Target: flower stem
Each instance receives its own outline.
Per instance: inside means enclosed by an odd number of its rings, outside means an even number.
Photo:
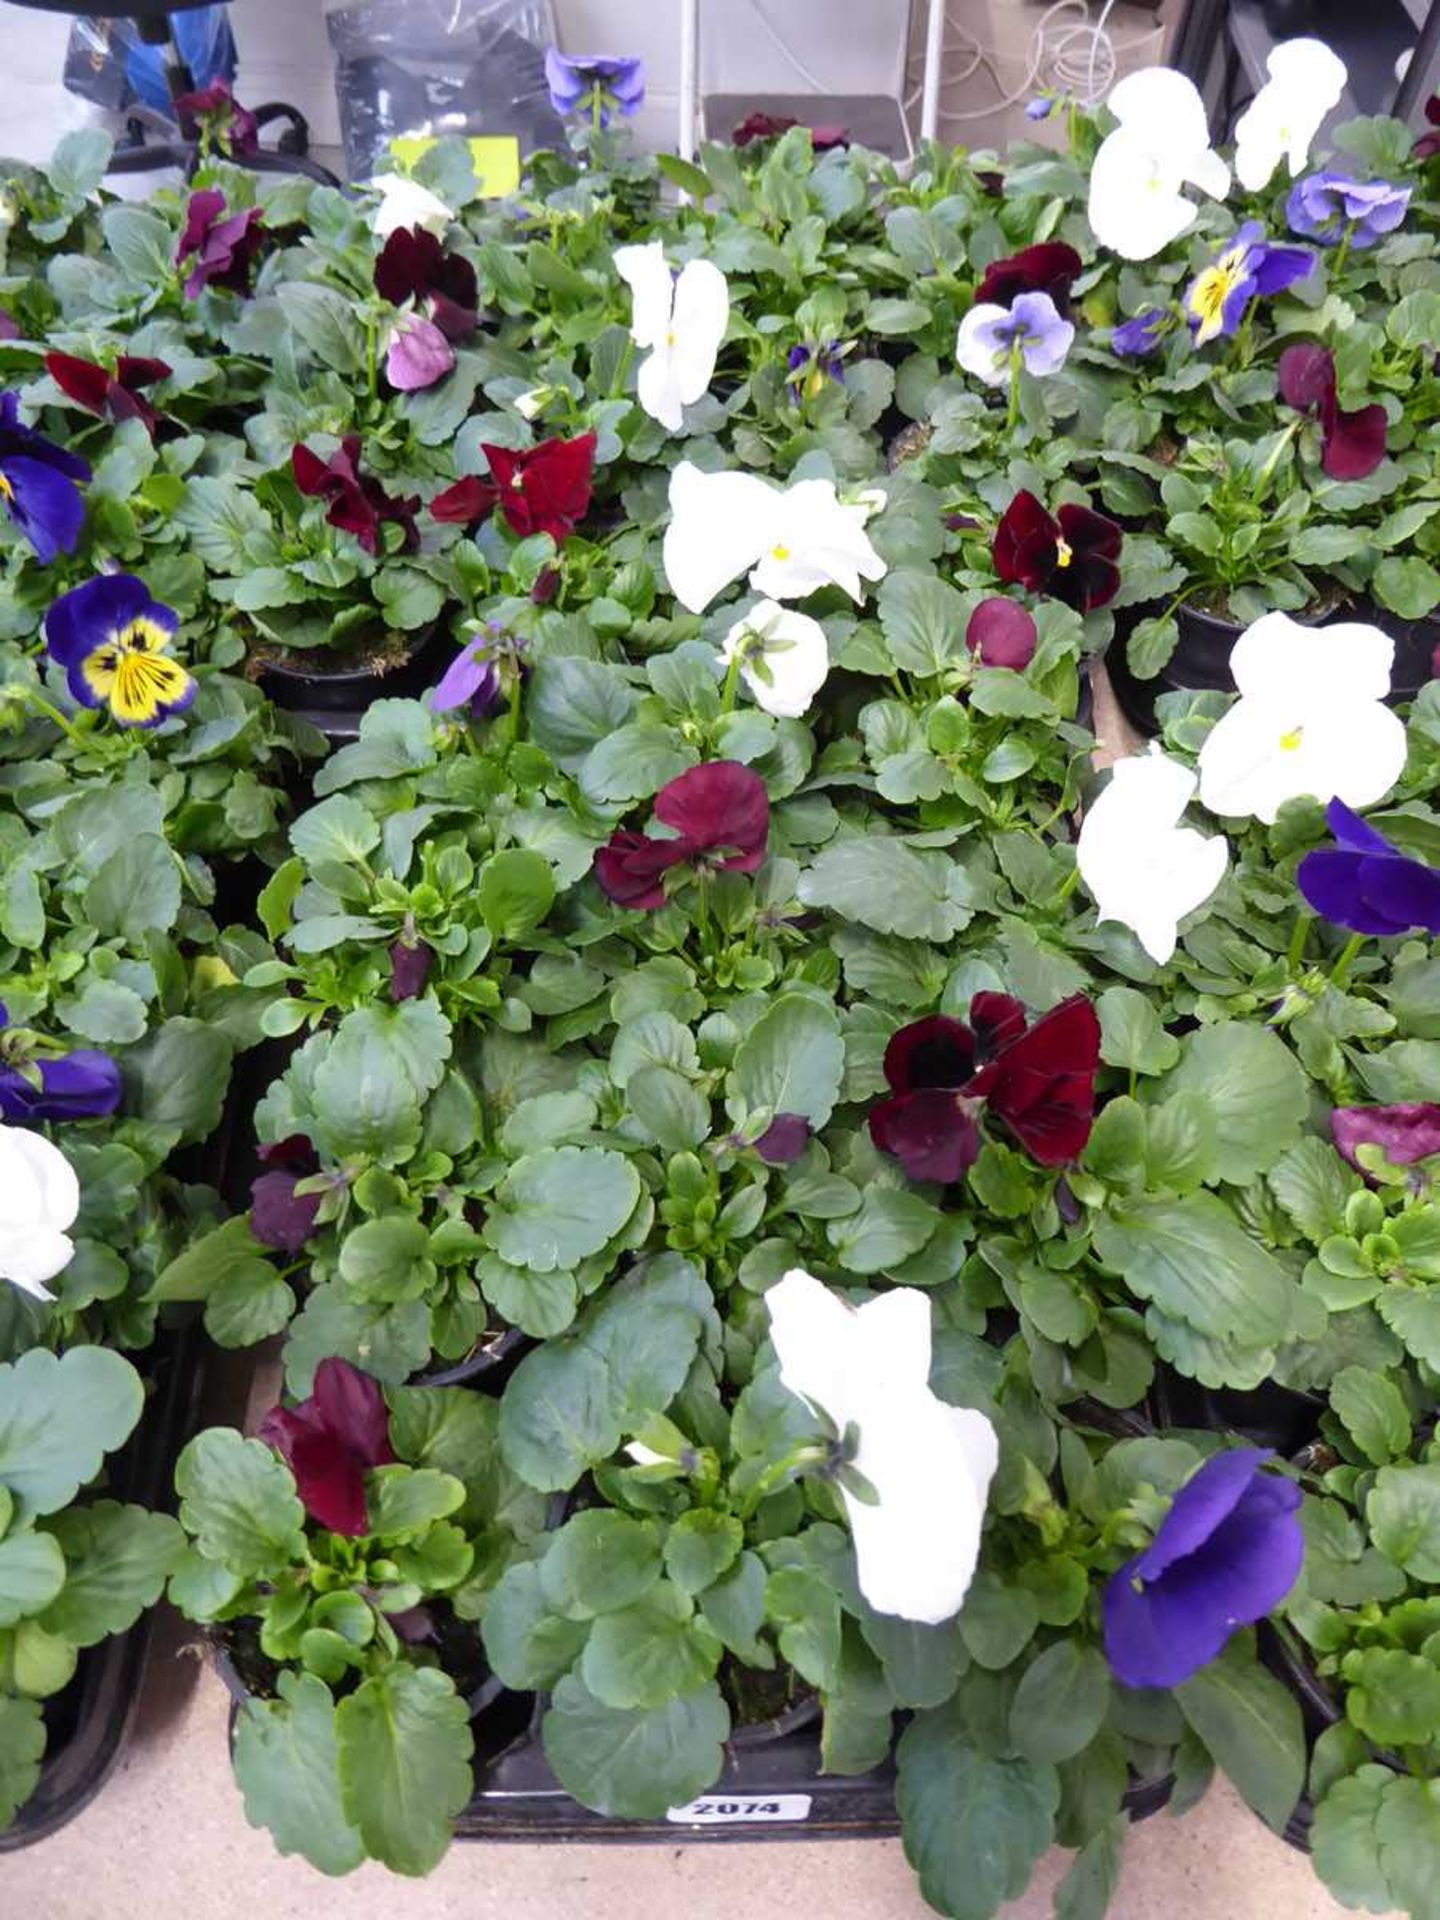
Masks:
[[[41,695],[30,689],[21,688],[20,693],[22,698],[39,713],[55,724],[73,744],[84,747],[87,743],[86,736],[79,731],[60,711]]]
[[[733,711],[737,693],[739,676],[745,649],[743,642],[737,646],[728,666],[721,694],[721,715],[728,715]]]
[[[1297,917],[1293,927],[1287,955],[1287,969],[1293,976],[1299,969],[1304,948],[1310,927],[1313,923],[1314,916],[1302,911]]]
[[[1011,343],[1010,356],[1009,393],[1007,410],[1006,427],[1007,434],[1013,431],[1018,421],[1020,394],[1021,349],[1019,343],[1016,341]]]
[[[1365,936],[1357,933],[1351,935],[1330,973],[1330,984],[1337,989],[1342,988],[1346,982],[1351,964],[1364,944]]]
[[[1304,416],[1298,416],[1288,425],[1257,476],[1257,483],[1262,485],[1269,480],[1281,456],[1287,448],[1302,424]]]
[[[512,744],[521,740],[523,731],[522,678],[519,668],[512,675],[509,691],[508,709],[511,725]]]
[[[1358,223],[1355,217],[1347,222],[1336,253],[1331,273],[1332,281],[1338,279],[1346,264],[1351,245]]]

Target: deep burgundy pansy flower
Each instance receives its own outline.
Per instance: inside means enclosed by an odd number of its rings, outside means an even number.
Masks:
[[[207,86],[175,97],[173,107],[181,128],[188,136],[193,127],[203,127],[220,148],[232,157],[249,157],[258,151],[258,122],[254,112],[240,105],[223,79],[218,79]]]
[[[971,1000],[969,1025],[945,1015],[930,1015],[899,1030],[888,1044],[882,1066],[893,1095],[873,1108],[868,1121],[875,1146],[895,1156],[913,1179],[957,1181],[976,1158],[981,1142],[978,1121],[983,1108],[994,1114],[1040,1165],[1059,1165],[1075,1158],[1086,1144],[1093,1120],[1094,1082],[1099,1062],[1099,1023],[1091,1003],[1078,995],[1060,1004],[1027,1029],[1023,1004],[1011,996],[981,992]]]
[[[1236,1629],[1264,1618],[1283,1599],[1298,1578],[1305,1550],[1298,1512],[1302,1492],[1297,1484],[1262,1469],[1273,1456],[1263,1449],[1239,1448],[1209,1458],[1177,1493],[1151,1544],[1117,1571],[1106,1586],[1103,1604],[1104,1648],[1111,1669],[1125,1687],[1165,1689],[1178,1686],[1217,1656]]]
[[[1395,1166],[1408,1166],[1440,1154],[1440,1105],[1429,1103],[1403,1103],[1387,1106],[1335,1108],[1331,1116],[1331,1133],[1335,1147],[1346,1160],[1359,1171],[1365,1171],[1358,1156],[1358,1149],[1369,1144],[1380,1148],[1385,1160]]]
[[[107,1116],[119,1107],[122,1089],[119,1066],[110,1056],[92,1049],[79,1049],[58,1057],[35,1057],[32,1042],[23,1028],[9,1029],[8,1011],[0,1004],[0,1119],[24,1125]]]
[[[303,1135],[295,1135],[257,1150],[257,1156],[268,1170],[251,1181],[250,1227],[253,1238],[263,1246],[292,1255],[300,1253],[314,1228],[322,1200],[322,1193],[297,1193],[299,1182],[320,1172],[319,1160],[309,1139]]]
[[[1417,160],[1426,160],[1440,153],[1440,94],[1434,94],[1427,100],[1424,111],[1426,119],[1433,131],[1422,134],[1415,142],[1412,149],[1412,157]]]
[[[1322,471],[1335,480],[1353,480],[1366,477],[1378,467],[1385,455],[1387,415],[1379,402],[1348,412],[1338,408],[1337,379],[1333,355],[1328,349],[1312,344],[1297,344],[1285,349],[1278,359],[1277,374],[1280,397],[1286,405],[1317,417],[1322,431]]]
[[[396,1002],[416,998],[424,989],[433,960],[433,950],[422,940],[413,938],[394,942],[389,949],[391,965],[390,998]]]
[[[1023,671],[1034,657],[1038,638],[1036,624],[1030,613],[1016,602],[1002,596],[990,596],[981,601],[970,616],[966,630],[966,647],[983,665]]]
[[[594,857],[594,873],[601,888],[616,905],[639,910],[655,910],[667,904],[663,878],[671,868],[685,864],[697,870],[756,871],[764,859],[768,837],[769,801],[763,781],[748,768],[732,761],[715,761],[693,767],[662,787],[654,802],[654,818],[672,831],[673,837],[661,839],[631,830],[617,830]]]
[[[331,502],[326,518],[331,525],[353,534],[368,553],[378,552],[378,529],[383,522],[392,521],[404,528],[404,550],[413,551],[420,542],[415,520],[420,504],[418,497],[389,496],[376,478],[360,473],[361,442],[358,434],[346,435],[327,463],[301,443],[292,450],[291,465],[296,484],[306,496],[325,498]]]
[[[382,297],[399,308],[411,300],[450,341],[460,340],[473,333],[478,323],[478,284],[475,269],[467,259],[446,249],[439,238],[422,227],[396,228],[388,237],[374,268],[374,285]]]
[[[312,1396],[292,1409],[275,1408],[265,1416],[256,1435],[279,1454],[294,1475],[298,1494],[309,1517],[330,1531],[359,1538],[368,1532],[365,1492],[366,1472],[394,1460],[388,1433],[388,1413],[379,1383],[344,1360],[331,1355],[316,1368]]]
[[[1295,879],[1309,906],[1323,918],[1358,933],[1380,937],[1396,936],[1418,928],[1440,936],[1440,872],[1419,860],[1405,855],[1337,798],[1327,807],[1327,822],[1337,845],[1310,852],[1300,861]]]
[[[1016,494],[998,524],[992,544],[992,559],[1000,579],[1061,600],[1082,613],[1104,606],[1115,596],[1120,582],[1118,562],[1123,536],[1116,522],[1086,506],[1067,503],[1052,517],[1033,493],[1023,489]]]
[[[743,147],[757,140],[777,138],[800,123],[795,118],[754,111],[732,131],[732,145]],[[849,127],[836,123],[828,123],[810,127],[812,148],[816,152],[849,145]]]
[[[1046,293],[1062,316],[1068,313],[1070,288],[1082,269],[1081,257],[1075,249],[1062,242],[1043,242],[1022,249],[1014,255],[989,263],[977,287],[974,298],[974,304],[997,304],[1008,308],[1019,294],[1029,292]]]
[[[173,369],[161,359],[122,355],[117,358],[113,373],[98,364],[54,350],[45,355],[45,369],[66,397],[93,414],[119,422],[129,419],[140,419],[152,437],[159,417],[142,390],[168,377]]]
[[[176,266],[193,263],[183,285],[187,298],[195,298],[208,286],[248,295],[255,258],[263,243],[264,234],[260,209],[255,206],[227,216],[225,196],[218,188],[205,188],[192,193],[187,204],[185,222],[175,256]]]
[[[809,1121],[802,1115],[791,1113],[777,1113],[768,1129],[754,1142],[755,1150],[761,1159],[771,1165],[788,1165],[800,1158],[809,1143],[812,1131]]]
[[[547,532],[559,545],[589,510],[597,435],[588,433],[573,440],[553,439],[522,452],[481,444],[493,477],[466,476],[430,501],[431,517],[446,523],[473,525],[488,517],[498,506],[511,530],[520,538]]]

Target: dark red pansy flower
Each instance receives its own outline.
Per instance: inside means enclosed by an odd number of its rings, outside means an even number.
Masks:
[[[274,1408],[262,1420],[256,1436],[280,1455],[295,1477],[296,1489],[308,1516],[330,1531],[357,1538],[368,1533],[364,1480],[369,1469],[392,1462],[386,1405],[379,1383],[344,1360],[333,1356],[321,1361],[315,1372],[312,1396],[292,1409]]]
[[[1122,544],[1122,532],[1116,522],[1086,506],[1063,504],[1053,518],[1033,494],[1024,489],[1017,493],[999,522],[992,544],[992,559],[1000,579],[1058,599],[1083,613],[1107,604],[1121,584],[1118,562]]]
[[[256,206],[228,215],[224,193],[217,188],[207,188],[192,192],[187,203],[185,220],[175,257],[177,267],[192,262],[183,289],[187,298],[194,299],[209,285],[243,295],[249,292],[254,261],[265,239],[261,211]]]
[[[259,1159],[269,1170],[255,1179],[251,1186],[250,1228],[253,1238],[263,1246],[295,1256],[301,1251],[314,1228],[323,1196],[319,1193],[296,1193],[298,1183],[321,1170],[313,1147],[307,1136],[297,1135],[257,1150]]]
[[[1434,94],[1427,100],[1424,111],[1426,120],[1433,130],[1419,136],[1412,149],[1412,157],[1418,160],[1424,160],[1440,153],[1440,94]]]
[[[1082,269],[1082,261],[1075,249],[1062,242],[1045,242],[1026,247],[1008,258],[992,262],[985,270],[975,292],[975,304],[998,304],[1008,309],[1017,295],[1027,292],[1046,293],[1062,316],[1069,311],[1069,290]]]
[[[1060,1165],[1078,1156],[1089,1136],[1093,1117],[1094,1081],[1099,1062],[1100,1026],[1092,1005],[1080,995],[1067,1000],[1027,1029],[1023,1004],[1006,994],[980,993],[971,1000],[969,1025],[945,1015],[928,1016],[897,1031],[887,1047],[883,1067],[893,1095],[873,1108],[868,1121],[874,1145],[897,1158],[911,1178],[953,1183],[973,1163],[980,1149],[979,1117],[984,1110],[995,1116],[1040,1165]]]
[[[742,148],[755,140],[776,138],[800,123],[795,118],[756,111],[752,113],[733,130],[732,145]],[[818,152],[849,144],[849,128],[837,123],[828,123],[810,127],[813,151]]]
[[[763,781],[748,768],[727,760],[697,765],[666,784],[654,798],[654,818],[671,830],[674,837],[659,839],[631,830],[617,830],[608,845],[596,851],[593,871],[602,890],[615,904],[638,910],[655,910],[667,904],[662,876],[672,868],[683,864],[702,870],[756,871],[764,859],[768,836],[769,800]]]
[[[179,124],[188,137],[195,125],[203,125],[231,157],[248,157],[259,151],[258,122],[255,112],[238,104],[224,79],[218,79],[206,87],[177,96],[172,103]]]
[[[1348,412],[1338,408],[1337,380],[1333,354],[1326,348],[1311,344],[1295,344],[1282,351],[1277,366],[1279,392],[1284,404],[1318,419],[1322,437],[1322,470],[1336,480],[1356,480],[1370,475],[1384,459],[1387,423],[1385,408],[1379,402]]]
[[[1002,596],[989,596],[979,603],[967,622],[966,641],[967,649],[985,665],[1022,671],[1034,657],[1038,638],[1036,624],[1030,613],[1016,602]]]
[[[117,358],[113,374],[98,364],[53,350],[45,355],[45,368],[63,394],[91,413],[117,421],[140,419],[152,437],[159,417],[142,390],[168,377],[173,369],[163,360],[122,355]]]
[[[547,532],[559,545],[589,509],[597,435],[589,433],[572,440],[551,439],[522,452],[481,443],[492,477],[466,476],[435,497],[430,504],[431,517],[446,523],[473,525],[489,516],[498,506],[511,530],[520,538]]]
[[[778,1113],[764,1133],[753,1143],[758,1156],[769,1165],[789,1165],[802,1156],[809,1143],[812,1131],[809,1121],[802,1115],[791,1113]]]
[[[411,552],[420,542],[415,520],[420,504],[418,497],[390,496],[373,476],[363,475],[359,468],[361,444],[358,434],[345,436],[327,463],[301,443],[292,450],[291,465],[296,484],[306,496],[329,499],[331,505],[326,517],[330,525],[354,534],[364,549],[373,555],[378,551],[378,527],[390,520],[404,528],[404,549]]]
[[[478,325],[478,283],[474,267],[463,257],[448,251],[436,235],[420,227],[396,229],[389,235],[374,267],[374,285],[382,297],[398,307],[412,300],[451,341],[467,338]]]
[[[393,943],[388,951],[391,964],[390,997],[395,1002],[416,998],[424,989],[433,960],[433,950],[422,940],[414,939],[408,941],[402,939]]]

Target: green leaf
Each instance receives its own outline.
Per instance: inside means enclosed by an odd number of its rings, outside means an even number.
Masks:
[[[338,1275],[349,1296],[364,1302],[395,1302],[418,1297],[435,1282],[436,1268],[429,1256],[430,1238],[423,1223],[407,1214],[389,1214],[363,1222],[347,1235],[340,1248]]]
[[[655,1585],[644,1597],[626,1608],[604,1613],[593,1624],[580,1665],[579,1675],[594,1697],[606,1705],[621,1708],[655,1708],[678,1696],[690,1694],[713,1677],[723,1648],[721,1641],[701,1615],[696,1615],[690,1598],[668,1582]]]
[[[143,1038],[148,1024],[146,1003],[138,993],[118,980],[89,976],[76,996],[56,1003],[56,1012],[72,1032],[100,1046],[111,1046],[133,1043]]]
[[[474,1746],[467,1709],[449,1677],[436,1669],[396,1664],[370,1677],[336,1706],[334,1719],[342,1804],[371,1856],[397,1872],[420,1877],[434,1869],[449,1847],[453,1820],[465,1807],[474,1789],[470,1761]]]
[[[1376,1307],[1382,1320],[1401,1341],[1408,1352],[1432,1367],[1440,1370],[1440,1293],[1435,1290],[1416,1291],[1388,1287],[1376,1300]]]
[[[697,1508],[681,1515],[668,1531],[664,1547],[665,1569],[671,1579],[689,1594],[699,1594],[724,1575],[738,1559],[744,1545],[744,1530],[740,1521],[732,1516],[709,1508]]]
[[[352,375],[364,372],[365,362],[364,332],[356,303],[336,289],[313,282],[294,279],[280,281],[274,295],[298,342],[314,357],[338,373]]]
[[[1341,1779],[1318,1801],[1310,1838],[1315,1869],[1334,1897],[1347,1907],[1362,1907],[1379,1914],[1391,1908],[1394,1900],[1380,1854],[1378,1819],[1389,1787],[1395,1777],[1389,1768],[1369,1763],[1350,1776]]]
[[[109,1501],[102,1501],[60,1513],[46,1524],[64,1554],[66,1576],[64,1588],[43,1616],[41,1626],[80,1647],[93,1646],[108,1636],[127,1630],[145,1609],[157,1603],[167,1579],[179,1563],[185,1544],[182,1528],[171,1516]]]
[[[1214,1117],[1217,1129],[1217,1165],[1220,1178],[1241,1186],[1272,1167],[1294,1140],[1308,1112],[1309,1097],[1307,1077],[1292,1053],[1277,1035],[1262,1027],[1231,1022],[1199,1029],[1185,1040],[1182,1062],[1164,1081],[1161,1094],[1184,1093],[1199,1096]]]
[[[1440,1732],[1440,1672],[1429,1660],[1398,1648],[1373,1646],[1348,1652],[1341,1666],[1346,1684],[1345,1704],[1348,1720],[1376,1744],[1395,1747],[1422,1746]]]
[[[129,1099],[129,1110],[158,1127],[175,1132],[181,1145],[208,1139],[218,1125],[229,1085],[233,1046],[227,1034],[217,1026],[186,1016],[167,1019],[148,1039],[125,1053],[123,1068]]]
[[[1333,1409],[1366,1459],[1380,1467],[1408,1451],[1412,1424],[1407,1404],[1394,1382],[1384,1375],[1354,1364],[1337,1371],[1328,1389]]]
[[[1101,993],[1095,1005],[1101,1021],[1101,1057],[1106,1063],[1138,1073],[1156,1074],[1168,1071],[1179,1058],[1179,1042],[1164,1030],[1160,1014],[1150,998],[1134,989],[1114,986]]]
[[[1187,1721],[1248,1804],[1277,1832],[1282,1830],[1303,1789],[1306,1771],[1306,1747],[1298,1699],[1257,1661],[1247,1644],[1233,1641],[1217,1659],[1173,1691]]]
[[[807,996],[783,993],[757,1021],[736,1051],[730,1083],[751,1110],[802,1115],[817,1130],[829,1120],[839,1095],[845,1064],[844,1046],[833,1009]]]
[[[294,852],[312,867],[331,861],[347,864],[359,864],[380,844],[381,828],[369,811],[349,794],[334,794],[308,809],[291,825],[289,839]]]
[[[545,656],[537,660],[527,691],[526,710],[533,739],[565,769],[571,772],[594,746],[623,728],[635,704],[636,695],[615,668],[583,658]]]
[[[1385,324],[1387,336],[1402,348],[1440,347],[1440,294],[1429,288],[1422,288],[1404,296],[1389,309]]]
[[[864,1189],[859,1208],[848,1216],[831,1222],[826,1232],[838,1260],[849,1272],[866,1275],[888,1272],[927,1245],[942,1219],[938,1210],[919,1195],[906,1190],[873,1186]]]
[[[0,1628],[12,1627],[24,1617],[40,1614],[61,1591],[66,1579],[65,1559],[58,1542],[48,1533],[35,1531],[17,1531],[0,1540]]]
[[[1360,1189],[1361,1181],[1326,1140],[1310,1137],[1300,1140],[1284,1154],[1267,1175],[1267,1182],[1278,1203],[1307,1239],[1317,1245],[1340,1230],[1348,1197]]]
[[[1373,592],[1382,605],[1403,618],[1417,620],[1426,617],[1440,604],[1440,572],[1426,560],[1416,555],[1401,557],[1388,555],[1378,564],[1372,582]]]
[[[413,632],[430,625],[437,619],[444,605],[444,593],[439,583],[412,567],[386,566],[374,576],[373,587],[375,598],[389,627],[405,632]]]
[[[70,130],[59,139],[49,160],[41,169],[51,185],[62,198],[86,199],[99,188],[114,152],[114,137],[104,128],[86,127]]]
[[[659,1536],[654,1524],[604,1509],[589,1509],[576,1514],[556,1532],[540,1565],[540,1583],[548,1605],[556,1612],[575,1619],[587,1619],[631,1606],[646,1596],[660,1581],[662,1568]]]
[[[1385,1902],[1420,1920],[1433,1920],[1437,1912],[1437,1890],[1440,1886],[1440,1807],[1434,1778],[1391,1778],[1385,1785],[1374,1827],[1389,1894]]]
[[[1383,1554],[1419,1581],[1440,1582],[1440,1463],[1386,1466],[1378,1472],[1367,1503],[1366,1515],[1374,1542]]]
[[[245,1439],[233,1429],[213,1428],[196,1435],[183,1449],[175,1469],[175,1487],[181,1501],[180,1520],[204,1556],[237,1573],[256,1576],[272,1574],[303,1555],[304,1508],[297,1496],[291,1471],[259,1440]]]
[[[958,1630],[971,1659],[992,1672],[1008,1667],[1030,1640],[1038,1624],[1038,1605],[1028,1588],[1004,1584],[995,1574],[983,1570],[973,1581],[958,1619]]]
[[[233,1766],[250,1825],[267,1828],[280,1855],[300,1854],[320,1872],[336,1876],[350,1872],[366,1858],[365,1844],[346,1816],[341,1800],[334,1706],[327,1686],[313,1675],[282,1671],[278,1679],[278,1700],[248,1699],[235,1720]]]
[[[946,855],[932,849],[916,850],[899,840],[872,836],[844,840],[822,851],[808,871],[801,874],[796,891],[804,904],[833,910],[844,919],[910,939],[946,942],[972,919],[972,888],[964,869]]]
[[[602,1356],[574,1341],[549,1342],[525,1357],[507,1384],[501,1405],[500,1431],[505,1457],[513,1469],[530,1485],[546,1492],[571,1487],[584,1471],[607,1458],[619,1443],[623,1424],[610,1371]]]
[[[186,479],[186,496],[174,515],[175,524],[188,536],[191,549],[206,566],[221,574],[244,575],[256,568],[277,564],[282,556],[270,517],[247,488],[230,476],[193,476]]]
[[[543,922],[555,898],[556,886],[550,863],[539,853],[512,847],[493,855],[481,872],[476,896],[486,925],[496,939],[517,943]]]
[[[965,629],[966,602],[962,594],[934,573],[900,569],[888,573],[880,587],[878,602],[881,624],[890,654],[897,668],[930,679],[966,660]]]
[[[99,934],[118,936],[132,946],[141,946],[148,931],[168,932],[178,914],[182,895],[179,863],[164,840],[152,835],[140,835],[117,850],[89,882],[84,895],[84,915]]]
[[[551,1688],[579,1657],[589,1635],[589,1620],[571,1620],[554,1611],[544,1594],[539,1565],[524,1561],[507,1569],[488,1597],[482,1627],[486,1654],[493,1671],[507,1686],[521,1691]]]
[[[1061,1639],[1048,1647],[1028,1665],[1011,1705],[1010,1732],[1015,1747],[1027,1759],[1037,1763],[1055,1763],[1072,1758],[1090,1744],[1106,1717],[1111,1697],[1109,1669],[1099,1650],[1072,1639]]]
[[[714,1782],[721,1772],[731,1716],[714,1681],[652,1709],[622,1709],[605,1706],[575,1675],[565,1675],[557,1684],[541,1729],[545,1755],[565,1790],[590,1809],[617,1818],[658,1819],[671,1807],[688,1803]]]
[[[46,1729],[40,1701],[0,1694],[0,1831],[7,1827],[33,1792],[40,1775],[40,1763],[46,1747]]]
[[[144,1389],[135,1368],[119,1354],[103,1348],[79,1346],[59,1357],[36,1348],[11,1364],[0,1366],[0,1486],[12,1495],[21,1516],[53,1513],[71,1503],[80,1487],[95,1478],[104,1457],[127,1440],[144,1406]]]
[[[1158,1198],[1127,1202],[1095,1226],[1095,1247],[1103,1263],[1144,1300],[1153,1301],[1162,1313],[1214,1339],[1262,1347],[1288,1338],[1296,1290],[1279,1263],[1246,1232],[1225,1204],[1212,1194],[1200,1192],[1181,1199]]]
[[[701,1092],[679,1073],[664,1067],[648,1067],[632,1071],[626,1085],[627,1107],[647,1136],[667,1152],[682,1151],[699,1145],[708,1137],[711,1125],[710,1105]]]
[[[484,1238],[509,1264],[545,1272],[570,1269],[602,1248],[628,1220],[640,1196],[640,1179],[631,1162],[613,1151],[570,1146],[527,1155],[515,1163],[496,1192],[485,1221]]]
[[[1053,1920],[1103,1920],[1118,1885],[1130,1823],[1129,1818],[1122,1815],[1109,1821],[1085,1843],[1055,1891]]]
[[[777,1568],[766,1583],[765,1604],[768,1619],[779,1626],[778,1639],[781,1655],[813,1686],[825,1692],[836,1684],[841,1650],[841,1614],[839,1597],[829,1581],[816,1570],[802,1565]]]
[[[147,1297],[157,1302],[203,1302],[217,1285],[233,1277],[246,1275],[252,1267],[262,1267],[267,1278],[274,1279],[274,1271],[254,1240],[247,1215],[236,1215],[215,1229],[192,1240],[179,1255],[161,1270]]]
[[[921,1893],[947,1920],[991,1920],[999,1906],[1023,1893],[1035,1862],[1051,1843],[1060,1785],[1053,1766],[1036,1766],[1024,1760],[993,1758],[973,1745],[957,1702],[917,1714],[898,1745],[896,1795],[907,1859],[919,1875]]]
[[[348,1013],[328,1041],[313,1075],[317,1143],[338,1160],[372,1153],[383,1164],[392,1164],[413,1150],[418,1141],[420,1104],[439,1086],[451,1053],[451,1027],[433,1000],[421,997],[393,1006],[379,1004]]]
[[[415,1468],[400,1463],[377,1467],[367,1476],[366,1493],[367,1520],[371,1535],[387,1538],[421,1530],[455,1512],[464,1504],[465,1490],[461,1482],[453,1476],[433,1468]]]

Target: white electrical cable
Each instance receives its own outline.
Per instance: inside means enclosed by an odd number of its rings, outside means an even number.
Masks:
[[[970,55],[969,63],[959,72],[945,72],[945,86],[959,85],[983,67],[997,88],[998,97],[982,108],[959,111],[942,108],[938,117],[945,123],[960,123],[987,118],[1030,99],[1039,86],[1048,86],[1088,107],[1103,99],[1116,79],[1122,54],[1133,57],[1153,46],[1158,53],[1165,34],[1163,23],[1118,43],[1106,28],[1117,0],[1105,0],[1097,23],[1091,24],[1088,0],[1056,0],[1037,21],[1026,53],[1024,78],[1016,88],[1007,92],[996,69],[996,53],[983,47],[963,24],[947,14],[947,27],[961,37],[961,44],[945,50]],[[911,111],[921,91],[913,87],[906,97],[905,108]],[[1068,16],[1068,24],[1058,27],[1054,24]]]

